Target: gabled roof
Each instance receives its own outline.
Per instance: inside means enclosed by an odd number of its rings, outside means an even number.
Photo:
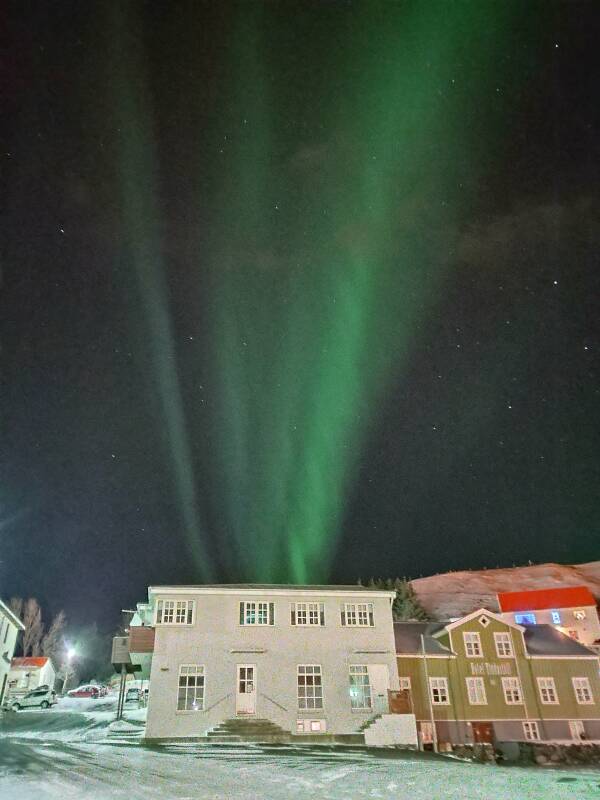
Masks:
[[[433,634],[444,629],[443,623],[414,622],[394,622],[394,630],[396,653],[402,655],[423,655],[423,646],[427,655],[453,656],[453,652],[440,643],[437,639],[433,638]]]
[[[17,616],[12,612],[8,606],[6,606],[0,599],[0,611],[10,620],[12,624],[16,626],[18,630],[25,630],[25,626]]]
[[[564,634],[551,625],[541,624],[526,627],[524,633],[525,642],[528,654],[532,656],[579,656],[597,658],[597,654],[569,636]]]
[[[596,601],[590,590],[585,586],[577,586],[573,587],[567,587],[535,590],[498,593],[498,599],[499,607],[503,613],[510,612],[521,612],[550,609],[569,608],[580,606],[596,606]]]
[[[20,668],[42,668],[51,660],[47,657],[14,657],[11,662],[11,669]]]
[[[522,631],[524,628],[517,624],[503,619],[500,615],[485,608],[481,608],[467,615],[453,621],[449,622],[444,625],[445,630],[450,631],[474,619],[477,619],[482,616],[488,617],[512,628]],[[438,636],[442,634],[442,629],[433,635]]]

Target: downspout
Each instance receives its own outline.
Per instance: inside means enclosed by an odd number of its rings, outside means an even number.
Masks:
[[[425,677],[425,686],[428,699],[428,702],[432,727],[433,746],[434,752],[438,753],[438,748],[437,731],[435,722],[431,692],[431,688],[429,682],[429,677],[426,657],[424,636],[421,632],[421,646],[424,669]]]

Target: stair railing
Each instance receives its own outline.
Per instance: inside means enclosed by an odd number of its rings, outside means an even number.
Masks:
[[[264,698],[282,710],[287,713],[289,713],[287,708],[276,701],[274,700],[270,697],[262,692],[259,692],[259,696],[263,697]]]
[[[214,703],[209,707],[204,710],[204,713],[207,713],[213,709],[222,702],[232,697],[233,697],[233,693],[228,693],[228,694],[222,697]]]

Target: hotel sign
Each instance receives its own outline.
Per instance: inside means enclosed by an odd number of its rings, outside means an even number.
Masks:
[[[472,675],[488,675],[492,676],[511,675],[512,673],[511,663],[510,662],[498,664],[499,663],[491,663],[487,662],[481,663],[477,663],[471,662],[471,671]]]

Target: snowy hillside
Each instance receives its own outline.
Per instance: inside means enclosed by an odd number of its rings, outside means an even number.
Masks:
[[[597,599],[600,599],[600,561],[577,565],[561,565],[553,563],[502,569],[451,572],[413,580],[412,584],[422,605],[432,617],[440,619],[461,616],[483,606],[498,611],[496,595],[499,592],[581,585],[587,586]]]

